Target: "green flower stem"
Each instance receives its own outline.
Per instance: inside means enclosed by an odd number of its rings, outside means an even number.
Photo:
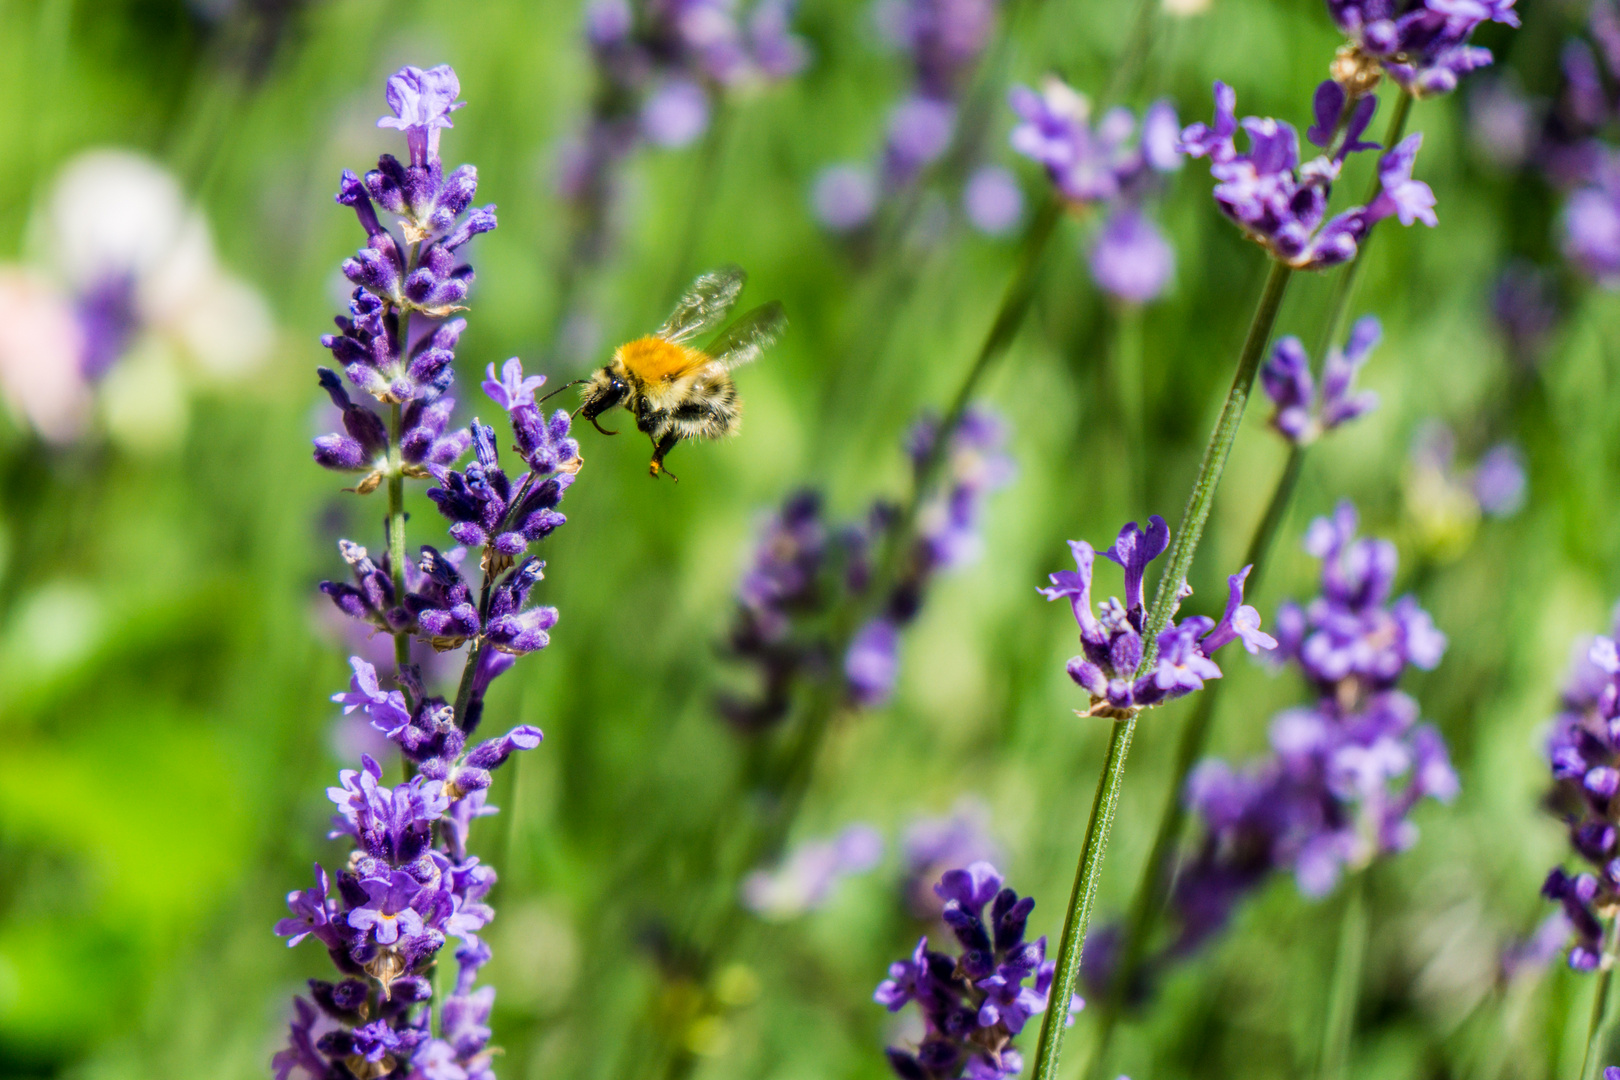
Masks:
[[[1601,1070],[1601,1053],[1607,1042],[1611,1025],[1608,1010],[1609,993],[1615,965],[1620,957],[1620,921],[1611,921],[1594,992],[1581,1073],[1582,1080],[1596,1080]]]
[[[1069,1016],[1068,1003],[1072,1000],[1079,973],[1086,933],[1095,902],[1102,863],[1111,830],[1124,777],[1124,769],[1136,721],[1135,716],[1114,722],[1081,852],[1056,959],[1054,979],[1043,1015],[1033,1073],[1034,1080],[1056,1080],[1060,1054]]]
[[[1104,1076],[1109,1046],[1121,1012],[1125,991],[1132,983],[1145,958],[1154,923],[1161,912],[1169,884],[1172,857],[1188,814],[1182,797],[1187,775],[1202,756],[1225,680],[1206,684],[1180,734],[1172,776],[1158,828],[1128,913],[1121,963],[1097,1015],[1095,1045],[1089,1074],[1093,1079]],[[1306,448],[1294,445],[1261,520],[1251,538],[1243,563],[1253,567],[1246,585],[1251,596],[1257,590],[1267,564],[1267,556],[1289,506],[1303,465]]]
[[[1265,345],[1268,340],[1292,272],[1286,264],[1273,262],[1239,356],[1236,372],[1210,440],[1172,548],[1169,567],[1161,579],[1144,633],[1147,643],[1139,673],[1152,669],[1157,636],[1174,614],[1228,456],[1237,433]],[[1111,832],[1135,719],[1115,722],[1082,848],[1058,952],[1054,980],[1037,1047],[1033,1080],[1056,1080],[1068,1013],[1067,1004],[1074,993],[1108,837]]]
[[[1166,571],[1161,575],[1143,634],[1144,656],[1140,672],[1150,669],[1156,656],[1158,635],[1174,617],[1179,608],[1183,590],[1233,442],[1242,419],[1263,354],[1293,270],[1283,262],[1273,261],[1239,356],[1236,372],[1208,445],[1171,549]]]
[[[1368,916],[1366,908],[1366,871],[1361,871],[1348,883],[1330,987],[1326,1019],[1324,1024],[1319,1080],[1342,1080],[1346,1072],[1353,1035],[1355,1015],[1368,936]]]
[[[388,503],[387,536],[391,575],[396,602],[403,604],[405,593],[405,564],[406,554],[404,496],[404,480],[400,445],[402,433],[402,404],[395,402],[390,405],[387,492]],[[410,635],[406,629],[393,633],[396,668],[401,672],[409,663],[409,649]],[[404,321],[402,317],[401,328],[403,333]]]

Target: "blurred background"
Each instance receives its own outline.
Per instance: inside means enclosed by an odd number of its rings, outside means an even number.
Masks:
[[[478,275],[458,356],[460,421],[491,408],[475,390],[485,366],[515,354],[558,384],[603,363],[614,344],[654,327],[695,271],[733,261],[751,273],[745,303],[781,298],[791,329],[766,359],[738,375],[747,418],[737,439],[675,451],[679,485],[647,480],[643,444],[579,431],[586,463],[550,547],[542,599],[562,612],[550,647],[495,684],[490,725],[538,724],[547,740],[500,773],[474,844],[501,875],[490,934],[501,1077],[645,1076],[673,1042],[702,1076],[881,1077],[895,1025],[871,990],[928,925],[907,908],[908,833],[951,816],[1037,905],[1030,932],[1057,934],[1107,734],[1064,674],[1075,627],[1033,590],[1069,562],[1065,539],[1107,544],[1123,521],[1178,516],[1264,274],[1265,258],[1214,211],[1201,162],[1166,178],[1155,212],[1175,255],[1163,292],[1142,306],[1101,293],[1086,263],[1097,217],[1065,214],[1039,268],[1030,315],[983,393],[1006,422],[1016,478],[987,499],[978,558],[940,578],[902,643],[898,689],[889,704],[839,718],[824,746],[790,844],[856,835],[861,855],[823,897],[766,896],[698,986],[684,981],[661,943],[669,921],[714,887],[704,845],[731,813],[748,746],[715,713],[716,696],[749,680],[721,647],[763,518],[797,487],[814,485],[838,520],[908,490],[904,436],[918,412],[946,404],[990,323],[1047,180],[1008,147],[1007,87],[1057,72],[1095,99],[1137,106],[1169,96],[1185,122],[1208,118],[1212,80],[1234,84],[1241,110],[1308,123],[1310,94],[1342,40],[1318,0],[985,0],[950,153],[898,184],[882,156],[891,113],[915,77],[887,7],[864,0],[804,0],[790,12],[792,48],[752,76],[632,99],[599,59],[610,30],[576,3],[488,0],[470,6],[362,0],[0,0],[0,105],[11,118],[0,169],[0,692],[0,1076],[261,1077],[283,1039],[291,995],[329,966],[317,947],[289,950],[270,930],[315,860],[341,859],[323,789],[371,743],[333,704],[351,647],[316,583],[340,575],[339,536],[380,547],[382,506],[311,463],[309,441],[331,422],[312,370],[349,288],[337,267],[362,236],[332,196],[341,169],[363,171],[398,138],[376,127],[385,77],[403,64],[453,64],[467,104],[442,142],[447,164],[473,162],[501,224],[469,249]],[[1587,24],[1584,3],[1523,0],[1523,30],[1484,29],[1499,65],[1413,112],[1440,226],[1381,232],[1350,313],[1380,316],[1386,333],[1362,377],[1383,405],[1314,450],[1257,604],[1269,623],[1280,599],[1313,594],[1317,564],[1298,549],[1305,523],[1347,496],[1402,555],[1397,588],[1415,591],[1452,643],[1441,665],[1404,683],[1451,743],[1462,795],[1418,809],[1419,843],[1370,873],[1370,938],[1351,1076],[1571,1076],[1582,1047],[1591,981],[1556,962],[1505,977],[1500,958],[1551,910],[1536,890],[1565,847],[1561,825],[1538,807],[1548,779],[1540,741],[1577,638],[1607,630],[1620,575],[1620,301],[1562,258],[1557,179],[1529,164],[1565,84],[1564,44]],[[1315,1061],[1342,898],[1304,899],[1284,873],[1243,904],[1230,931],[1165,977],[1154,1002],[1123,1024],[1112,1060],[1131,1077],[1297,1077]],[[1259,400],[1245,423],[1192,578],[1198,610],[1216,608],[1287,454]],[[1141,722],[1100,897],[1104,921],[1129,901],[1164,798],[1183,701]],[[1303,697],[1299,682],[1232,655],[1211,748],[1238,760],[1263,751],[1271,714]],[[1277,324],[1316,348],[1330,283],[1302,275]],[[1477,464],[1496,446],[1525,467],[1523,491],[1484,490]],[[442,523],[416,487],[411,542],[442,542]],[[1082,1013],[1067,1061],[1077,1075],[1092,1028]],[[1373,166],[1360,160],[1345,181],[1359,193]]]

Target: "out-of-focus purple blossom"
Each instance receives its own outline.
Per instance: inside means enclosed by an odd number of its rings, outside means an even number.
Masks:
[[[1406,665],[1432,667],[1444,649],[1444,639],[1410,597],[1386,605],[1395,566],[1394,547],[1383,541],[1354,539],[1355,511],[1345,502],[1331,518],[1318,518],[1307,532],[1306,550],[1323,560],[1322,594],[1303,609],[1289,602],[1278,612],[1278,657],[1296,664],[1316,692],[1316,702],[1279,713],[1270,724],[1271,754],[1240,769],[1214,758],[1201,763],[1188,777],[1184,801],[1204,823],[1204,838],[1177,871],[1171,902],[1179,932],[1156,964],[1188,954],[1226,925],[1235,906],[1275,871],[1291,872],[1301,893],[1314,898],[1331,892],[1344,873],[1366,868],[1375,858],[1411,847],[1418,835],[1408,816],[1423,797],[1449,802],[1459,790],[1444,741],[1436,729],[1419,723],[1418,703],[1393,687]]]
[[[934,162],[946,152],[954,136],[956,120],[956,107],[953,102],[919,94],[905,100],[895,107],[890,116],[884,164],[886,179],[891,186],[899,187],[909,183],[923,167]]]
[[[1002,877],[988,861],[945,872],[934,890],[944,903],[943,917],[962,949],[960,957],[929,950],[924,936],[909,959],[891,964],[888,979],[878,986],[873,999],[893,1013],[915,1002],[924,1020],[924,1036],[915,1048],[891,1047],[886,1051],[891,1068],[901,1080],[1003,1080],[1021,1071],[1022,1055],[1010,1044],[1031,1019],[1046,1010],[1056,963],[1046,959],[1046,938],[1029,943],[1023,939],[1033,900],[1002,886]],[[1084,1002],[1074,996],[1067,1006],[1069,1024]]]
[[[819,221],[833,232],[850,232],[872,219],[882,199],[913,189],[927,167],[940,160],[955,144],[961,96],[993,30],[999,0],[881,0],[876,17],[883,37],[906,55],[913,75],[905,95],[890,110],[881,160],[881,181],[853,171],[858,166],[838,166],[823,172],[811,201]],[[1008,218],[1007,193],[1005,188],[980,191],[965,207],[972,223],[995,235],[998,229],[982,227],[973,215],[978,209],[992,222]]]
[[[1151,105],[1144,114],[1139,137],[1136,118],[1124,107],[1113,107],[1092,125],[1090,101],[1056,77],[1047,79],[1039,92],[1017,85],[1010,93],[1010,104],[1021,120],[1010,136],[1013,149],[1044,166],[1058,191],[1068,201],[1083,205],[1111,201],[1123,195],[1137,196],[1154,174],[1175,171],[1181,167],[1181,151],[1177,144],[1178,121],[1174,107],[1165,99]]]
[[[1447,424],[1431,419],[1420,425],[1413,438],[1407,496],[1408,508],[1424,542],[1436,554],[1453,554],[1467,547],[1481,516],[1497,519],[1511,517],[1522,508],[1527,497],[1528,477],[1521,449],[1512,442],[1498,443],[1487,450],[1472,469],[1457,464],[1456,437]]]
[[[571,258],[586,263],[597,262],[610,248],[623,164],[644,144],[674,149],[688,145],[708,131],[718,97],[726,92],[790,78],[807,66],[810,50],[791,30],[794,0],[758,0],[747,13],[728,0],[658,0],[633,6],[625,0],[593,0],[585,13],[585,32],[599,84],[581,129],[560,146],[556,188],[575,217]]]
[[[888,703],[894,692],[899,670],[899,629],[889,618],[877,617],[865,624],[853,637],[844,658],[843,671],[850,698],[856,704],[866,708],[880,707]]]
[[[825,519],[818,494],[796,492],[766,525],[752,563],[740,586],[728,651],[760,670],[760,693],[751,696],[725,695],[718,701],[720,714],[742,731],[758,731],[786,717],[797,680],[839,677],[850,703],[873,708],[888,702],[898,679],[900,632],[917,617],[934,576],[969,562],[978,554],[980,522],[986,497],[1012,480],[1013,463],[1004,450],[1005,426],[987,410],[974,405],[962,416],[944,456],[936,489],[918,506],[913,535],[881,597],[870,597],[874,578],[873,554],[884,549],[900,517],[888,501],[875,502],[863,523],[839,527]],[[848,640],[840,657],[829,640],[829,614],[839,602],[869,605],[870,616]],[[924,418],[909,431],[906,448],[918,470],[931,459],[937,421]]]
[[[1339,61],[1348,68],[1360,68],[1363,59],[1376,62],[1398,84],[1419,98],[1445,94],[1456,88],[1459,77],[1493,62],[1491,51],[1469,44],[1472,33],[1483,23],[1490,20],[1516,28],[1520,23],[1512,0],[1425,0],[1401,6],[1386,0],[1327,0],[1328,11],[1341,31],[1352,41],[1352,53]]]
[[[1508,341],[1512,357],[1526,368],[1535,366],[1559,318],[1559,306],[1552,275],[1547,271],[1527,262],[1516,260],[1509,263],[1498,276],[1491,295],[1491,309],[1497,323]]]
[[[1533,933],[1526,938],[1512,942],[1503,952],[1501,959],[1501,976],[1504,981],[1510,981],[1524,975],[1535,975],[1544,971],[1568,947],[1574,927],[1562,910],[1556,910],[1544,918]]]
[[[1473,477],[1473,490],[1482,512],[1486,517],[1503,518],[1511,516],[1521,509],[1526,498],[1527,479],[1522,453],[1515,444],[1503,443],[1490,448],[1480,460]]]
[[[1536,106],[1523,92],[1514,76],[1509,75],[1481,81],[1469,95],[1469,129],[1471,141],[1483,156],[1497,167],[1508,170],[1518,169],[1528,161],[1536,146],[1539,119]]]
[[[1560,903],[1570,926],[1568,964],[1577,971],[1592,971],[1600,967],[1606,934],[1615,932],[1610,914],[1620,899],[1620,835],[1614,810],[1615,796],[1620,790],[1620,658],[1614,637],[1600,636],[1577,643],[1576,654],[1563,691],[1560,711],[1554,718],[1546,746],[1554,786],[1546,801],[1549,808],[1565,822],[1573,851],[1590,869],[1572,875],[1559,866],[1552,870],[1542,888],[1543,897]],[[1620,636],[1619,619],[1613,632]]]
[[[709,123],[709,102],[707,94],[699,84],[687,79],[672,79],[653,91],[642,106],[640,121],[643,134],[652,145],[668,148],[679,148],[690,144],[703,134]]]
[[[1564,254],[1585,274],[1607,289],[1620,289],[1620,157],[1599,170],[1594,182],[1571,194],[1560,216]]]
[[[743,904],[760,917],[770,921],[785,921],[824,906],[842,879],[872,870],[881,860],[885,846],[882,835],[868,825],[851,825],[832,839],[807,842],[794,849],[775,870],[754,870],[744,880],[742,888]]]
[[[1294,445],[1306,445],[1331,430],[1374,409],[1379,401],[1375,392],[1355,390],[1356,375],[1381,337],[1381,325],[1375,316],[1364,316],[1353,325],[1345,348],[1331,347],[1324,364],[1320,388],[1312,376],[1309,358],[1300,339],[1290,336],[1279,340],[1260,374],[1264,391],[1276,406],[1270,425]]]
[[[846,233],[859,228],[871,220],[877,209],[879,195],[877,180],[869,168],[860,164],[841,164],[826,167],[817,176],[812,188],[811,203],[813,214],[823,226],[836,233]]]
[[[1410,136],[1379,159],[1380,193],[1365,207],[1352,207],[1328,220],[1327,211],[1332,186],[1348,153],[1377,146],[1358,138],[1372,117],[1363,97],[1357,106],[1324,104],[1322,90],[1337,84],[1326,83],[1318,90],[1318,122],[1312,133],[1327,143],[1324,154],[1301,164],[1296,129],[1273,118],[1245,117],[1239,125],[1235,111],[1235,92],[1225,84],[1216,82],[1214,123],[1190,125],[1182,132],[1181,149],[1192,157],[1210,157],[1215,201],[1222,212],[1276,259],[1297,269],[1318,270],[1353,259],[1361,239],[1376,221],[1393,215],[1409,226],[1415,221],[1435,225],[1433,192],[1411,174],[1422,133]],[[1249,139],[1249,152],[1239,155],[1234,141],[1240,126]],[[1333,123],[1323,128],[1330,113]]]
[[[1277,641],[1260,630],[1260,619],[1255,609],[1242,603],[1243,584],[1250,567],[1229,578],[1229,600],[1220,623],[1205,616],[1190,616],[1166,627],[1159,637],[1157,658],[1150,670],[1140,671],[1145,651],[1141,634],[1147,618],[1144,586],[1146,567],[1169,547],[1170,533],[1163,519],[1155,514],[1144,531],[1134,521],[1123,528],[1113,546],[1101,554],[1124,569],[1125,602],[1112,598],[1100,605],[1101,617],[1094,612],[1091,593],[1096,552],[1086,541],[1069,542],[1078,569],[1050,574],[1051,586],[1037,590],[1049,600],[1068,599],[1079,627],[1083,653],[1068,660],[1068,676],[1091,697],[1088,709],[1076,711],[1081,715],[1123,718],[1202,688],[1206,680],[1222,676],[1210,656],[1223,645],[1239,639],[1250,653],[1277,648]]]
[[[919,819],[906,828],[902,840],[904,867],[902,890],[905,903],[913,916],[920,920],[935,920],[942,916],[943,903],[933,889],[934,882],[949,869],[978,862],[996,863],[1002,856],[1001,849],[989,833],[989,809],[979,800],[963,799],[946,818]]]
[[[1122,302],[1139,305],[1148,303],[1160,296],[1174,275],[1175,261],[1174,250],[1156,225],[1137,208],[1127,203],[1119,206],[1111,213],[1092,242],[1088,260],[1093,278],[1104,291]]]
[[[1015,229],[1023,217],[1024,207],[1023,193],[1015,177],[1007,170],[998,166],[987,165],[975,170],[963,190],[963,210],[968,221],[978,230],[992,236],[1004,235]]]

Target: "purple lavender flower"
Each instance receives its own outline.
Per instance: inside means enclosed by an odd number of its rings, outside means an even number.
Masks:
[[[1364,316],[1353,325],[1345,348],[1331,348],[1324,363],[1321,387],[1317,388],[1304,347],[1297,337],[1280,338],[1260,374],[1264,391],[1277,407],[1269,423],[1294,445],[1306,445],[1331,430],[1374,409],[1379,401],[1375,392],[1355,390],[1356,375],[1381,337],[1381,325],[1375,316]]]
[[[1481,81],[1469,95],[1469,131],[1471,140],[1480,153],[1493,164],[1502,169],[1517,169],[1528,161],[1536,147],[1538,120],[1536,104],[1526,97],[1514,76],[1510,75]]]
[[[1112,212],[1093,240],[1088,259],[1093,279],[1108,294],[1125,303],[1139,305],[1149,303],[1161,295],[1173,277],[1175,265],[1174,250],[1156,225],[1135,207],[1126,203],[1119,206]]]
[[[964,213],[970,224],[983,233],[993,236],[1005,235],[1016,228],[1023,216],[1024,206],[1023,193],[1015,177],[1007,170],[998,166],[985,165],[975,171],[964,187],[962,200]]]
[[[1369,65],[1378,64],[1395,82],[1419,98],[1443,94],[1455,89],[1459,77],[1493,62],[1490,50],[1467,44],[1477,26],[1489,20],[1513,27],[1520,26],[1513,0],[1423,0],[1402,6],[1387,0],[1327,0],[1328,13],[1353,45],[1336,60],[1335,73],[1348,81],[1367,78],[1363,73]]]
[[[385,154],[364,181],[346,172],[337,201],[354,209],[368,236],[367,247],[344,267],[357,286],[348,318],[325,341],[354,384],[390,406],[401,436],[396,447],[380,415],[350,397],[336,371],[320,369],[320,382],[342,415],[343,432],[316,439],[316,459],[326,467],[367,474],[356,488],[364,494],[387,480],[435,478],[440,484],[429,492],[461,546],[443,552],[425,544],[415,565],[373,561],[364,547],[340,541],[353,582],[322,582],[322,591],[358,625],[407,645],[406,634],[445,650],[470,642],[455,703],[429,692],[420,665],[402,660],[387,680],[364,657],[352,656],[349,688],[333,697],[349,713],[362,712],[411,765],[409,778],[390,788],[375,757],[361,754],[361,769],[345,769],[327,793],[337,810],[329,838],[348,837],[354,846],[334,880],[317,864],[314,887],[288,894],[289,916],[274,928],[293,945],[312,937],[325,945],[342,981],[310,981],[310,1000],[295,999],[288,1046],[272,1062],[279,1080],[298,1072],[318,1078],[410,1076],[434,1080],[493,1080],[487,1046],[493,989],[471,986],[489,951],[477,936],[495,915],[485,900],[497,877],[467,850],[471,821],[495,812],[485,798],[494,771],[516,751],[538,746],[542,733],[527,724],[473,745],[488,687],[518,655],[546,646],[556,609],[526,604],[544,566],[526,550],[565,522],[556,507],[581,466],[565,412],[546,419],[534,398],[545,379],[525,376],[519,360],[508,361],[498,379],[492,364],[485,388],[510,417],[517,452],[529,471],[510,479],[499,463],[494,429],[475,420],[470,430],[446,433],[452,409],[453,350],[465,320],[440,321],[463,296],[472,272],[454,264],[453,252],[494,224],[493,208],[468,211],[477,181],[471,165],[444,176],[438,142],[460,89],[452,70],[405,68],[388,81],[388,102],[396,115],[380,123],[406,132],[410,165]],[[437,955],[451,936],[461,940],[457,986],[441,1005],[438,1038],[432,1035],[433,972]],[[480,550],[481,588],[475,593],[461,572],[468,548]],[[398,218],[403,242],[380,223],[377,205]],[[471,444],[476,460],[462,470],[451,468]]]
[[[1277,648],[1277,641],[1259,629],[1260,621],[1255,609],[1242,603],[1243,584],[1250,567],[1229,578],[1229,601],[1220,623],[1203,616],[1191,616],[1169,626],[1158,636],[1158,656],[1151,670],[1138,673],[1145,653],[1141,635],[1147,614],[1143,590],[1146,567],[1169,547],[1170,533],[1163,519],[1154,515],[1145,531],[1132,522],[1123,527],[1114,545],[1101,554],[1124,568],[1125,603],[1111,597],[1103,606],[1100,618],[1093,612],[1091,594],[1095,550],[1085,541],[1069,542],[1078,570],[1051,573],[1051,586],[1037,590],[1049,600],[1068,599],[1079,627],[1083,653],[1070,659],[1066,668],[1072,680],[1090,695],[1090,706],[1078,714],[1122,718],[1202,688],[1206,679],[1222,677],[1211,656],[1221,646],[1238,639],[1250,653]]]
[[[851,232],[866,224],[876,213],[879,196],[877,180],[866,166],[858,164],[842,164],[825,167],[817,176],[812,188],[811,205],[815,217],[825,227],[835,233]]]
[[[844,657],[844,676],[850,699],[863,708],[880,707],[887,704],[893,694],[898,676],[899,662],[899,629],[890,618],[878,617],[869,621],[855,634]]]
[[[1348,153],[1377,146],[1358,138],[1372,116],[1365,99],[1351,107],[1325,83],[1317,90],[1317,125],[1310,130],[1314,140],[1320,140],[1327,152],[1301,165],[1296,129],[1276,119],[1247,117],[1240,123],[1251,144],[1247,154],[1238,154],[1234,140],[1240,125],[1235,114],[1235,92],[1224,83],[1216,82],[1214,123],[1190,125],[1182,132],[1181,149],[1192,157],[1210,157],[1212,175],[1218,182],[1213,193],[1219,209],[1274,258],[1298,269],[1323,269],[1352,259],[1368,229],[1383,217],[1396,216],[1407,226],[1415,221],[1435,225],[1433,193],[1425,183],[1412,179],[1411,172],[1422,134],[1410,136],[1379,160],[1380,193],[1369,206],[1351,208],[1328,220],[1326,214],[1332,186]]]
[[[1580,642],[1546,746],[1554,785],[1546,803],[1565,822],[1573,852],[1591,868],[1572,875],[1560,867],[1553,868],[1542,889],[1543,897],[1560,903],[1574,933],[1567,960],[1574,970],[1593,971],[1600,965],[1605,934],[1615,932],[1603,922],[1620,896],[1620,836],[1613,810],[1614,796],[1620,789],[1620,746],[1615,737],[1620,709],[1620,657],[1613,637],[1600,636]]]
[[[842,879],[872,870],[882,859],[884,844],[882,836],[870,826],[858,824],[850,826],[831,839],[808,842],[793,850],[775,871],[755,870],[746,877],[742,886],[743,903],[762,919],[784,921],[822,907]]]
[[[1181,152],[1176,139],[1178,124],[1175,109],[1167,100],[1154,103],[1144,114],[1139,138],[1135,117],[1124,107],[1112,108],[1092,126],[1090,101],[1057,78],[1048,78],[1039,92],[1017,85],[1010,93],[1010,104],[1022,121],[1010,135],[1013,149],[1044,166],[1059,193],[1070,202],[1083,205],[1112,201],[1124,195],[1136,195],[1151,182],[1152,175],[1171,172],[1181,168]]]
[[[1345,502],[1332,518],[1318,518],[1307,533],[1306,550],[1323,560],[1322,595],[1304,609],[1289,603],[1278,612],[1278,657],[1296,664],[1316,692],[1316,702],[1279,713],[1270,727],[1271,754],[1238,770],[1216,758],[1201,763],[1187,779],[1185,802],[1204,822],[1204,838],[1178,870],[1171,901],[1180,930],[1158,963],[1188,954],[1226,925],[1236,904],[1277,870],[1291,871],[1302,894],[1315,897],[1331,892],[1344,872],[1360,870],[1378,857],[1410,848],[1418,834],[1408,815],[1423,797],[1449,802],[1459,788],[1443,740],[1436,729],[1418,723],[1419,705],[1393,686],[1406,666],[1433,667],[1446,641],[1409,596],[1386,607],[1396,557],[1392,544],[1354,539],[1355,511]]]
[[[1594,182],[1570,195],[1561,215],[1563,252],[1579,270],[1607,289],[1620,289],[1620,163],[1611,163],[1598,170]]]
[[[1522,452],[1513,443],[1500,443],[1490,448],[1480,460],[1473,477],[1473,492],[1482,512],[1486,517],[1499,518],[1511,517],[1523,507],[1526,496],[1527,480]]]
[[[1532,368],[1538,363],[1547,341],[1559,321],[1559,305],[1551,273],[1521,259],[1508,262],[1496,280],[1490,299],[1492,315],[1507,340],[1512,358],[1525,368]]]
[[[1002,885],[1002,876],[989,862],[976,862],[963,869],[947,870],[933,890],[944,903],[943,916],[962,949],[960,957],[929,951],[926,936],[920,940],[910,959],[891,964],[888,978],[874,992],[874,1000],[894,1013],[913,1001],[923,1016],[926,1034],[915,1049],[891,1047],[886,1053],[893,1071],[903,1080],[1001,1080],[1021,1071],[1022,1057],[1011,1043],[1033,1017],[1047,1009],[1055,963],[1046,959],[1046,938],[1025,942],[1025,928],[1035,902]],[[1068,1005],[1068,1023],[1084,1003],[1076,996]]]

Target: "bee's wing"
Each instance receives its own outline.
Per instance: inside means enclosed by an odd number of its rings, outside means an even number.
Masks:
[[[656,336],[678,343],[685,344],[718,326],[735,304],[746,281],[746,271],[734,264],[700,275],[678,302],[665,323],[655,331]]]
[[[781,301],[772,301],[746,312],[726,328],[705,350],[713,360],[729,370],[754,361],[780,336],[788,323]]]

